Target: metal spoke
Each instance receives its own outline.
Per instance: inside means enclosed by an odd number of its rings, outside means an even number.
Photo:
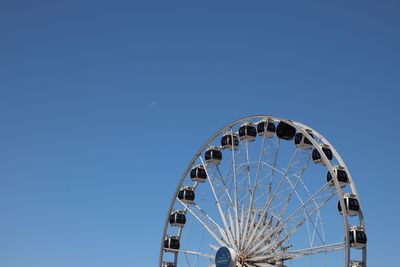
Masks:
[[[261,247],[262,244],[278,232],[282,231],[286,225],[288,225],[290,221],[294,218],[297,213],[303,210],[309,202],[311,202],[313,198],[314,200],[316,195],[322,192],[325,188],[330,187],[328,186],[330,185],[326,184],[311,197],[307,200],[299,207],[285,220],[278,226],[273,229],[268,235],[263,238],[251,248],[248,252],[250,254],[257,254],[260,250],[265,249]],[[307,217],[313,216],[312,215],[316,212],[317,212],[328,203],[328,202],[336,193],[337,192],[332,192],[327,199],[323,201],[320,205],[310,212],[308,212],[308,216],[307,216],[298,222],[293,229],[297,229],[306,221]],[[272,245],[270,245],[266,248],[268,248],[272,247]],[[291,235],[295,232],[291,232],[291,234],[289,235]]]
[[[297,175],[293,173],[292,175],[285,175],[286,179],[290,185],[291,189],[291,191],[288,196],[285,202],[284,201],[284,206],[282,209],[278,219],[278,223],[280,222],[288,207],[293,194],[295,194],[300,198],[296,190],[297,186],[300,181],[303,174],[308,164],[310,159],[309,154],[307,154],[307,156],[303,166],[301,168],[297,177]],[[290,180],[290,176],[294,175],[296,179],[293,185],[292,181]],[[300,200],[302,203],[301,199]]]
[[[233,130],[231,127],[230,131],[231,133],[232,145],[231,149],[232,153],[232,166],[234,185],[234,203],[235,219],[236,226],[235,224],[236,230],[236,236],[237,246],[239,246],[239,241],[240,237],[239,232],[239,222],[238,207],[238,203],[237,184],[238,186],[237,180],[236,171],[235,154],[233,138]]]
[[[211,255],[195,251],[186,250],[180,249],[166,249],[166,251],[173,252],[182,253],[186,255],[187,254],[191,255],[195,255],[208,258],[214,260],[215,258],[215,256],[213,255]]]
[[[254,228],[253,228],[249,238],[244,248],[245,248],[246,250],[253,240],[257,232],[260,228],[262,221],[264,221],[264,218],[266,218],[270,206],[284,180],[288,172],[292,165],[296,155],[298,151],[298,149],[296,149],[291,159],[288,164],[288,166],[285,171],[281,178],[275,191],[273,195],[269,201],[267,203],[262,215]],[[260,231],[262,232],[266,229],[262,230]],[[265,226],[262,228],[266,228]]]
[[[223,190],[227,196],[228,200],[231,205],[232,207],[233,205],[233,201],[230,195],[229,190],[227,186],[227,182],[225,181],[218,165],[217,164],[216,168],[220,179],[223,186]]]
[[[266,138],[264,134],[263,138],[259,156],[259,158],[257,166],[257,172],[256,170],[254,185],[252,189],[249,188],[250,192],[250,197],[249,204],[247,212],[246,220],[244,228],[243,239],[239,247],[242,249],[246,240],[247,234],[247,233],[249,226],[250,217],[251,213],[254,209],[253,205],[256,189],[258,185],[258,181],[261,163],[262,155],[263,155],[264,145]],[[248,161],[248,156],[247,159]]]
[[[245,170],[247,174],[248,186],[248,193],[250,201],[246,214],[246,218],[245,220],[244,213],[244,205],[242,204],[243,205],[242,210],[242,214],[240,222],[240,232],[239,230],[240,237],[238,240],[238,244],[239,248],[242,248],[245,238],[247,230],[247,226],[249,218],[249,214],[251,210],[252,206],[252,203],[253,193],[251,190],[251,179],[250,168],[249,153],[248,142],[246,139],[245,144],[246,155]],[[245,194],[245,189],[244,191],[243,190],[244,195],[241,201],[239,202],[244,202],[244,201],[247,196],[247,191]],[[245,188],[245,184],[244,186],[243,184],[244,190]]]
[[[270,259],[286,260],[299,258],[305,256],[322,253],[327,253],[345,249],[345,242],[339,242],[341,243],[330,244],[321,246],[302,249],[291,251],[287,253],[277,254],[272,254],[260,256],[253,257],[248,260],[256,262],[259,261],[264,261]]]
[[[226,246],[228,244],[222,240],[228,240],[226,235],[225,233],[219,225],[213,220],[202,210],[200,206],[195,203],[191,204],[190,206],[186,204],[179,200],[178,200],[185,208],[188,211],[192,214],[209,233],[214,239],[216,241],[222,246]],[[219,233],[219,234],[223,238],[221,238],[216,234]]]
[[[232,246],[233,247],[237,248],[235,241],[230,230],[229,229],[224,213],[221,207],[220,202],[217,196],[213,185],[211,181],[211,177],[208,172],[207,168],[205,168],[206,173],[208,178],[209,184],[213,193],[215,199],[215,203],[219,212],[225,228],[225,231],[227,235],[227,240]],[[203,160],[201,156],[200,159],[202,163],[203,166],[206,166],[205,165]]]
[[[276,146],[275,152],[273,157],[274,161],[268,188],[268,196],[267,202],[268,204],[272,191],[272,183],[275,175],[275,171],[274,171],[277,164],[277,161],[279,149],[280,139],[278,139]],[[256,217],[253,210],[253,217],[251,221],[250,227],[251,229],[255,229],[256,227],[257,226],[253,227],[251,226],[255,225],[255,221],[257,216]],[[250,243],[250,238],[252,238],[252,234],[251,233],[249,238],[248,239],[246,235],[246,241],[244,246],[243,249],[246,249]],[[262,195],[258,198],[261,198],[263,194],[260,194]],[[266,215],[265,218],[267,215],[266,213]]]

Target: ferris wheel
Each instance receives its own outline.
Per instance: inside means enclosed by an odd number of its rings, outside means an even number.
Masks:
[[[227,125],[214,134],[198,151],[187,167],[178,184],[167,213],[162,236],[159,267],[268,267],[325,266],[366,267],[367,238],[359,196],[349,170],[333,146],[317,131],[299,122],[267,115],[256,115],[237,120]]]

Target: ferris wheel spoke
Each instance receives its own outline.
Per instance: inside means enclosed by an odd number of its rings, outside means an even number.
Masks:
[[[275,234],[275,239],[276,240],[272,239],[271,243],[263,247],[262,247],[254,253],[258,253],[260,252],[264,254],[267,250],[269,255],[270,254],[273,253],[276,249],[283,245],[286,241],[287,240],[301,227],[305,221],[299,221],[296,226],[292,228],[289,232],[282,228]],[[286,231],[284,236],[280,240],[279,238],[284,231]],[[274,235],[270,236],[273,237]]]
[[[316,192],[318,193],[314,195],[316,196],[310,196],[310,197],[307,201],[307,203],[311,200],[314,204],[317,209],[317,214],[319,214],[319,209],[315,199],[320,192],[326,188],[327,188],[327,184],[325,184],[321,189]],[[286,201],[284,207],[283,207],[279,216],[275,218],[277,222],[276,223],[275,227],[277,227],[280,223],[282,219],[283,215],[283,210],[285,212],[288,201]],[[293,192],[295,192],[298,196],[302,205],[305,214],[309,214],[308,213],[307,209],[305,205],[306,204],[300,197],[297,193],[297,191],[293,191],[289,194],[288,200],[293,194]],[[314,232],[316,232],[320,238],[323,243],[324,243],[323,239],[321,237],[317,228],[312,220],[311,221],[311,222],[314,228]],[[269,225],[265,225],[259,232],[264,233],[267,228],[269,228]],[[307,225],[310,216],[305,216],[304,218],[306,219]],[[301,180],[301,176],[295,175],[298,179],[296,183],[297,183],[300,178]],[[296,186],[294,185],[290,182],[292,189],[293,190]],[[301,216],[291,216],[292,219]],[[331,197],[335,192],[331,194],[328,196]]]
[[[307,212],[307,216],[298,218],[300,216],[296,216],[298,212],[303,211],[304,208],[308,208],[305,206],[314,199],[316,195],[320,193],[330,186],[327,184],[319,190],[310,198],[306,201],[291,214],[288,218],[278,225],[275,226],[273,230],[272,230],[264,237],[257,243],[249,249],[248,254],[257,254],[262,250],[267,251],[271,249],[272,247],[278,243],[283,244],[282,239],[278,240],[280,235],[285,227],[287,230],[290,225],[295,225],[285,236],[285,240],[295,233],[300,226],[304,224],[308,218],[317,212],[326,205],[329,201],[336,193],[335,191],[332,193],[317,206],[316,208],[312,203],[311,207],[314,208]],[[267,240],[272,240],[275,242],[270,242],[267,246],[261,247]],[[301,219],[298,221],[294,220],[296,219]]]
[[[254,188],[252,191],[251,186],[251,179],[250,170],[249,153],[248,142],[246,139],[245,143],[246,151],[246,168],[248,181],[248,185],[249,203],[248,208],[246,212],[246,218],[245,220],[244,213],[244,207],[243,205],[242,212],[242,217],[240,222],[241,224],[240,235],[243,237],[238,240],[238,245],[241,249],[245,240],[250,213],[252,209],[254,194]],[[254,187],[256,187],[258,177],[256,177],[256,179],[254,183]],[[243,202],[244,202],[246,195],[243,198]],[[264,140],[263,143],[262,148],[264,144]]]
[[[285,175],[286,179],[290,186],[291,191],[288,195],[286,201],[285,199],[284,205],[279,215],[277,223],[279,223],[282,219],[282,218],[286,211],[290,203],[291,197],[292,199],[293,194],[296,194],[299,198],[301,202],[303,202],[300,197],[296,189],[304,173],[304,172],[308,165],[310,159],[309,154],[310,153],[306,153],[306,156],[300,160],[299,161],[301,166],[298,171],[297,171],[291,175]],[[291,177],[294,176],[296,181],[292,182],[290,178]]]
[[[267,193],[267,199],[266,204],[267,202],[268,204],[272,194],[272,185],[275,175],[275,170],[277,165],[277,161],[279,152],[280,143],[280,139],[278,139],[271,145],[274,145],[275,149],[274,149],[272,154],[273,164],[271,167],[270,179],[269,183],[267,187],[268,189],[267,191],[263,191],[260,196],[256,199],[256,201],[261,198],[262,198],[265,193]],[[254,229],[256,227],[250,227],[255,224],[256,216],[255,217],[254,210],[252,214],[253,214],[250,226],[249,227],[250,229]],[[249,237],[248,239],[246,234],[246,241],[244,247],[245,249],[249,244]],[[269,214],[267,213],[265,217]],[[261,161],[258,162],[261,163]]]
[[[327,204],[336,193],[334,190],[327,192],[326,196],[319,197],[318,200],[321,203],[316,206],[313,204],[303,205],[298,209],[289,216],[285,221],[287,226],[295,225],[298,221],[302,220],[306,220],[310,218],[315,214],[318,214],[323,206]]]
[[[240,236],[243,237],[244,219],[245,221],[245,210],[244,205],[242,205],[241,210],[241,212],[239,224],[240,230],[239,228]],[[239,242],[238,245],[240,248],[240,243],[242,242]],[[241,240],[240,238],[239,241]]]
[[[238,184],[237,180],[236,169],[235,154],[235,150],[233,146],[233,141],[232,143],[232,149],[231,147],[232,155],[232,165],[234,189],[234,202],[235,222],[235,226],[236,238],[238,246],[239,246],[240,241],[239,226],[238,204],[238,195],[237,188]],[[230,131],[232,135],[232,140],[233,138],[233,130],[234,129],[230,128]]]
[[[257,187],[259,183],[258,178],[259,180],[259,175],[260,171],[262,156],[264,153],[264,146],[266,138],[264,134],[262,141],[261,149],[260,150],[256,173],[255,175],[255,179],[254,183],[253,188],[250,189],[250,186],[249,189],[250,193],[248,211],[247,209],[246,221],[244,225],[243,239],[240,245],[240,248],[243,248],[245,241],[246,243],[247,231],[248,231],[251,214],[252,211],[254,211],[254,200],[256,192]]]
[[[306,220],[307,226],[307,230],[309,234],[309,239],[311,248],[314,244],[315,236],[317,236],[323,245],[324,243],[325,245],[325,239],[322,226],[322,219],[319,206],[315,197],[312,202],[313,202],[313,206],[317,208],[316,216],[315,219],[315,223],[312,217],[315,214],[310,214],[309,210],[306,208],[303,209],[305,214],[304,219]],[[328,193],[326,196],[326,200],[324,200],[323,196],[319,198],[325,201],[329,201],[336,192],[335,190],[331,190],[329,195]],[[318,222],[319,220],[321,224],[321,232],[319,231],[317,226]],[[310,223],[312,228],[312,234],[310,231]],[[303,201],[300,202],[303,204]]]
[[[216,251],[221,247],[216,246],[212,244],[209,244],[210,247],[215,251]]]
[[[318,211],[318,215],[320,219],[320,226],[321,230],[322,242],[324,244],[326,243],[326,239],[324,230],[322,217],[320,211]]]
[[[317,225],[319,220],[320,220],[320,213],[319,210],[316,214],[315,219],[315,223],[314,220],[313,221],[312,216],[305,216],[306,220],[307,231],[308,233],[310,245],[311,247],[314,246],[315,237],[317,236],[319,240],[320,240],[322,244],[325,244],[324,238],[323,237],[318,229]],[[305,214],[307,214],[306,212],[305,210]]]
[[[251,178],[250,169],[249,152],[248,142],[246,139],[245,143],[246,157],[245,170],[247,174],[248,184],[248,188],[250,191],[251,187]]]
[[[256,176],[258,181],[258,178],[263,167],[267,164],[268,164],[268,161],[265,161],[261,160],[266,156],[265,154],[269,152],[270,153],[271,153],[270,157],[271,159],[269,161],[272,161],[272,165],[267,165],[270,166],[270,170],[267,176],[263,178],[265,179],[270,178],[269,182],[266,187],[269,190],[261,190],[261,194],[259,195],[255,201],[261,198],[262,198],[266,193],[268,197],[271,197],[272,189],[272,184],[274,179],[276,166],[277,166],[277,162],[279,149],[280,139],[276,140],[278,141],[275,141],[266,148],[265,149],[260,156],[261,157],[258,162],[257,172]],[[256,193],[256,188],[252,190]],[[266,203],[268,203],[268,199],[267,197]],[[256,186],[258,187],[258,182]]]
[[[243,249],[246,249],[250,245],[260,228],[261,224],[264,220],[268,214],[269,208],[272,202],[276,196],[278,191],[280,190],[280,188],[292,166],[297,154],[298,150],[299,149],[296,149],[290,160],[286,169],[281,178],[273,195],[271,198],[269,198],[267,203],[260,218],[255,227],[253,227],[251,233],[247,242]],[[267,226],[265,225],[261,231],[262,232],[264,232]]]
[[[210,177],[207,168],[205,168],[206,173],[208,178],[210,179],[206,179],[209,181],[209,184],[213,193],[213,195],[215,199],[215,203],[219,212],[225,228],[225,231],[227,235],[226,239],[230,244],[233,247],[237,248],[236,244],[235,243],[235,239],[234,239],[230,230],[227,223],[226,218],[222,209],[220,203],[219,199],[216,194],[215,189],[212,182],[211,181],[211,175]],[[202,163],[203,166],[206,166],[201,156],[200,159]]]
[[[229,190],[227,185],[227,181],[224,179],[220,169],[218,165],[216,167],[219,177],[220,180],[223,187],[222,191],[223,191],[225,195],[226,193],[226,195],[230,204],[233,205],[233,201],[231,196],[230,195]],[[221,198],[223,196],[222,194]]]
[[[213,255],[203,253],[195,251],[180,249],[167,249],[167,251],[172,252],[181,253],[185,255],[194,255],[211,259],[215,260],[215,256]]]
[[[229,230],[233,231],[233,233],[235,233],[234,229],[235,229],[233,216],[232,215],[230,211],[231,210],[226,211],[228,212],[228,216],[230,227],[229,225]],[[234,235],[233,237],[234,243],[237,248],[237,239]]]
[[[233,210],[234,206],[233,201],[230,195],[228,185],[228,181],[229,175],[225,180],[217,164],[212,166],[213,167],[209,166],[206,167],[207,171],[211,168],[215,167],[218,177],[215,179],[208,171],[208,174],[210,186],[212,190],[215,194],[213,193],[217,202],[218,199],[219,205],[220,205],[222,210],[228,211],[231,207]],[[223,223],[225,224],[224,225],[231,243],[235,243],[236,241],[235,232],[233,227],[228,228],[228,224]],[[222,204],[224,204],[225,208],[226,209],[222,209],[221,203]],[[227,215],[225,213],[225,222],[227,221],[226,217]],[[222,220],[224,221],[223,217]]]
[[[276,147],[275,153],[273,157],[274,158],[273,163],[273,165],[271,167],[271,177],[270,182],[268,188],[268,198],[271,196],[272,190],[272,184],[275,176],[275,172],[277,164],[280,147],[280,140],[279,138]],[[268,200],[267,198],[267,204],[269,200],[269,198]]]
[[[315,254],[326,253],[327,253],[345,249],[346,243],[344,242],[339,242],[339,243],[320,246],[303,249],[292,251],[286,254],[281,256],[280,259],[284,260],[291,259],[299,258],[305,256],[307,256]]]
[[[208,215],[207,214],[198,204],[194,203],[193,202],[190,206],[186,204],[179,200],[178,200],[185,208],[188,211],[192,214],[207,231],[214,239],[216,241],[222,246],[226,246],[228,244],[222,240],[224,240],[228,241],[229,240],[224,230]]]
[[[287,176],[291,174],[291,169],[293,168],[295,161],[296,157],[298,154],[299,150],[297,149],[296,149],[290,160],[286,169],[282,169],[282,171],[279,171],[281,174],[282,175],[280,180],[275,191],[274,192],[271,198],[269,198],[267,203],[266,206],[266,210],[268,210],[274,199],[278,197],[276,196],[279,196],[279,192],[283,192],[287,190],[288,189],[280,190],[280,189],[284,182],[287,178]],[[278,170],[275,165],[274,168],[276,171]]]
[[[289,204],[293,194],[298,195],[296,188],[302,177],[304,172],[308,165],[310,158],[309,153],[296,153],[297,158],[291,162],[293,162],[287,170],[283,171],[278,170],[287,181],[291,185],[288,188],[275,193],[274,197],[279,196],[280,192],[284,192],[289,190],[290,188],[290,192],[286,199],[279,215],[277,219],[277,225],[280,222]],[[260,232],[264,232],[269,226],[265,225]],[[289,173],[289,169],[297,169]],[[294,177],[293,181],[291,181],[290,177]],[[295,168],[300,164],[300,167]],[[298,156],[301,159],[297,159]]]
[[[343,250],[345,247],[345,242],[338,242],[340,243],[331,244],[320,246],[307,248],[303,249],[295,250],[289,252],[279,253],[270,254],[252,257],[248,259],[251,261],[257,262],[260,261],[265,261],[270,259],[279,260],[288,260],[316,254],[334,252],[334,251]]]
[[[258,247],[264,242],[270,238],[276,233],[282,229],[287,225],[294,222],[295,222],[296,225],[298,223],[294,220],[296,219],[301,216],[301,214],[297,214],[302,211],[303,211],[312,200],[315,199],[321,194],[326,191],[330,191],[329,183],[324,185],[315,193],[309,198],[301,205],[289,216],[282,222],[277,226],[271,230],[270,231],[268,235],[263,238],[262,239],[256,246]],[[329,195],[326,200],[324,198],[321,205],[315,208],[314,212],[317,211],[325,205],[329,200],[331,198],[334,196],[335,192],[334,192],[330,194]],[[264,227],[263,231],[259,231],[259,233],[263,233],[265,232],[265,228]],[[254,246],[250,252],[249,250],[249,253],[254,251],[255,250]]]
[[[283,238],[279,239],[280,235],[285,228],[281,228],[277,234],[275,234],[275,238],[272,238],[271,244],[266,246],[263,248],[255,252],[255,254],[263,254],[267,253],[270,254],[285,243],[291,236],[295,234],[295,233],[307,220],[307,218],[304,218],[301,220],[294,223],[290,224],[295,226],[291,228],[289,224],[287,224],[287,229],[292,229],[289,231],[284,230],[286,232]],[[325,202],[324,205],[320,205],[322,206],[326,205],[325,204]],[[291,245],[287,246],[290,247],[290,246]]]
[[[325,242],[325,235],[323,229],[322,221],[322,217],[320,211],[318,211],[316,221],[314,225],[314,223],[312,223],[314,228],[313,231],[312,235],[310,239],[310,246],[313,246],[314,242],[315,235],[317,234],[319,238],[323,245]],[[302,178],[301,181],[300,179],[301,183],[303,186],[303,187],[307,193],[308,197],[312,195],[310,191],[304,182]],[[319,232],[315,224],[316,224],[318,219],[320,223],[321,233],[319,233]],[[300,196],[297,193],[298,198],[301,203],[303,203]],[[313,201],[314,205],[317,206],[319,206],[318,205],[314,199]]]

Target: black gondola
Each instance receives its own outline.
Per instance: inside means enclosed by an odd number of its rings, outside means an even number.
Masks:
[[[351,247],[358,248],[362,248],[366,246],[367,241],[367,237],[365,232],[362,228],[358,227],[352,227],[352,228],[349,233],[349,240]]]
[[[268,138],[270,138],[274,136],[276,129],[275,125],[272,120],[268,119],[264,119],[257,123],[257,129],[258,135],[262,135]]]
[[[349,182],[348,174],[344,168],[345,167],[337,166],[333,168],[333,171],[336,176],[339,183],[342,188],[346,186]],[[328,170],[327,175],[327,182],[329,182],[332,186],[334,185],[334,181],[333,180],[330,172]]]
[[[168,236],[164,241],[164,249],[168,249],[179,250],[180,246],[179,237],[175,236]]]
[[[294,139],[295,146],[302,149],[310,149],[314,146],[313,145],[309,139],[309,138],[302,134],[303,133],[297,132]],[[313,139],[314,137],[312,131],[307,129],[306,131]]]
[[[222,159],[222,153],[220,149],[216,147],[209,147],[205,153],[205,159],[207,163],[219,164]]]
[[[315,148],[314,147],[312,154],[312,158],[314,162],[318,164],[325,165],[324,161],[323,161],[321,156],[317,149]],[[322,144],[320,147],[324,153],[327,158],[331,161],[333,159],[333,155],[332,151],[329,147],[328,145]]]
[[[221,147],[224,149],[232,149],[236,150],[239,144],[239,140],[238,136],[234,133],[229,133],[224,134],[221,139]]]
[[[360,209],[359,201],[358,200],[355,195],[351,194],[346,194],[344,197],[344,201],[347,213],[350,216],[356,216],[358,213]],[[342,213],[343,215],[342,208],[339,200],[338,202],[338,209],[341,215]]]
[[[280,121],[276,129],[276,134],[278,138],[286,140],[292,140],[294,137],[296,133],[296,129],[294,127],[283,121]]]
[[[201,183],[204,182],[207,178],[207,173],[203,165],[196,165],[195,167],[191,169],[190,174],[190,176],[193,182],[194,181]]]
[[[160,267],[175,267],[175,264],[172,262],[164,262],[166,261],[162,262],[162,266]]]
[[[241,140],[254,141],[257,135],[257,130],[254,124],[250,123],[245,123],[241,125],[239,129],[239,136]]]
[[[170,225],[173,226],[182,227],[184,226],[186,222],[186,218],[185,213],[184,211],[176,211],[172,213],[171,212],[169,219]]]
[[[186,186],[179,191],[178,195],[178,199],[185,203],[185,204],[189,204],[193,203],[193,202],[195,198],[195,192],[193,187],[187,186]]]

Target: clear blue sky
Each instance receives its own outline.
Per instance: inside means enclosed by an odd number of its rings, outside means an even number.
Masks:
[[[363,203],[369,241],[369,266],[398,266],[399,176],[400,52],[400,1],[206,1],[13,1],[1,0],[0,5],[0,267],[103,267],[156,266],[164,217],[172,194],[185,167],[196,151],[211,134],[233,119],[257,113],[265,113],[289,118],[309,124],[327,137],[340,153],[353,174]]]

